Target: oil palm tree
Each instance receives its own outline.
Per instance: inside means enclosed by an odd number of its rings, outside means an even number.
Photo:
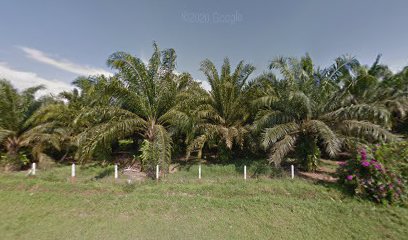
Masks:
[[[120,139],[136,135],[143,139],[140,157],[148,174],[152,174],[154,164],[167,165],[171,160],[171,154],[172,140],[171,136],[172,128],[184,122],[187,118],[177,107],[178,97],[190,87],[194,82],[189,74],[175,74],[176,56],[175,51],[171,49],[160,51],[158,47],[154,42],[154,51],[148,63],[144,63],[141,59],[124,52],[117,52],[111,55],[107,61],[108,65],[117,71],[116,75],[109,80],[104,87],[104,95],[110,96],[110,104],[106,106],[98,106],[84,111],[78,119],[88,119],[93,125],[78,136],[79,156],[80,160],[90,158],[100,146],[105,147]]]
[[[396,86],[388,86],[386,83],[387,79],[394,77],[392,73],[388,68],[388,67],[379,63],[381,55],[378,55],[374,63],[369,67],[365,66],[361,66],[357,69],[355,79],[348,87],[343,89],[343,91],[348,91],[350,95],[349,100],[354,104],[362,104],[364,103],[378,106],[388,110],[392,116],[393,122],[405,118],[408,107],[408,89],[400,88]]]
[[[263,132],[262,145],[270,150],[269,161],[278,165],[289,154],[294,152],[296,157],[307,170],[314,170],[317,166],[321,149],[331,157],[335,157],[345,145],[356,140],[360,142],[368,141],[370,142],[395,140],[399,137],[387,131],[390,121],[390,115],[388,111],[380,106],[372,104],[351,104],[346,101],[347,96],[340,91],[341,86],[336,84],[339,78],[348,72],[342,68],[350,68],[355,61],[345,61],[341,64],[336,63],[337,68],[323,71],[314,71],[310,57],[306,56],[300,60],[293,58],[278,58],[272,61],[270,68],[279,70],[283,77],[280,81],[272,82],[273,90],[254,102],[261,107],[254,125],[256,129]]]
[[[65,133],[61,141],[61,146],[63,153],[60,161],[64,161],[67,157],[72,160],[78,146],[77,145],[76,137],[82,132],[92,125],[90,122],[85,119],[81,120],[77,119],[80,114],[98,106],[107,106],[110,102],[110,97],[103,92],[105,86],[108,80],[106,76],[100,75],[99,76],[79,77],[72,83],[75,87],[72,91],[67,91],[61,92],[58,96],[59,101],[55,101],[48,104],[43,104],[41,108],[34,112],[32,116],[28,119],[28,123],[32,125],[41,125],[46,124],[49,128],[63,130]],[[98,151],[103,153],[103,148]]]
[[[32,126],[29,120],[35,111],[43,104],[53,100],[49,98],[36,99],[35,95],[38,91],[43,89],[43,86],[38,86],[27,89],[19,93],[7,80],[0,80],[0,141],[2,148],[6,151],[7,167],[10,169],[18,168],[22,166],[23,156],[21,150],[29,150],[34,161],[43,162],[51,160],[43,151],[50,145],[59,150],[59,140],[64,133],[53,129],[47,124]]]
[[[388,127],[393,127],[404,119],[408,110],[408,89],[391,84],[390,81],[394,76],[387,66],[380,64],[381,55],[378,55],[374,63],[370,67],[357,64],[352,71],[347,72],[338,78],[340,84],[339,85],[337,99],[342,99],[337,103],[344,105],[368,105],[375,106],[385,112],[390,119]]]
[[[218,148],[218,153],[223,152],[224,157],[228,160],[231,156],[231,151],[234,145],[243,146],[245,136],[248,131],[247,126],[250,117],[248,99],[248,86],[247,82],[248,78],[255,68],[251,65],[240,61],[235,70],[231,73],[231,66],[228,58],[225,58],[221,69],[221,73],[219,74],[214,64],[208,59],[204,60],[201,64],[201,70],[206,76],[211,88],[210,92],[204,92],[201,96],[201,103],[195,111],[197,136],[191,143],[188,148],[187,157],[193,149],[198,151],[198,158],[201,158],[203,146],[208,143]]]
[[[386,88],[392,90],[395,95],[405,95],[408,91],[408,68],[406,65],[401,71],[394,74],[393,75],[383,79],[383,80],[380,84],[380,88]],[[394,106],[394,113],[398,113],[395,119],[394,127],[393,125],[395,131],[403,133],[406,135],[408,132],[408,118],[406,113],[407,111],[403,107],[407,107],[408,104],[403,105],[399,104],[393,104]],[[405,111],[400,112],[401,109]]]

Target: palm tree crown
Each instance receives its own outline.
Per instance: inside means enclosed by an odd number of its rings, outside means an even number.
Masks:
[[[244,137],[247,132],[246,124],[250,116],[248,111],[249,105],[247,99],[249,91],[247,85],[248,78],[255,68],[251,65],[245,63],[241,61],[232,73],[229,58],[225,58],[221,70],[221,74],[218,73],[214,64],[209,60],[204,60],[201,64],[201,70],[206,76],[211,88],[210,92],[205,92],[201,98],[201,104],[195,111],[196,116],[198,117],[197,121],[198,137],[190,144],[189,151],[195,149],[199,149],[199,157],[201,157],[201,150],[206,142],[211,141],[220,148],[226,147],[229,152],[235,143],[242,147],[244,141]]]
[[[0,79],[0,142],[6,151],[10,166],[12,168],[21,166],[22,162],[20,150],[27,148],[29,149],[34,160],[42,162],[50,159],[44,152],[45,147],[51,144],[54,148],[59,149],[59,140],[61,136],[61,132],[53,131],[47,124],[31,126],[30,119],[38,108],[40,108],[42,104],[54,100],[47,98],[36,99],[34,95],[45,87],[41,86],[38,86],[26,89],[20,93],[7,81]]]
[[[380,106],[367,104],[350,104],[341,89],[335,87],[337,79],[343,76],[342,70],[348,66],[347,61],[343,61],[340,68],[333,70],[326,70],[329,74],[314,71],[311,59],[307,56],[299,60],[292,58],[278,58],[272,61],[270,68],[279,70],[283,77],[280,81],[271,82],[274,91],[268,93],[254,103],[261,107],[255,122],[256,129],[263,131],[263,144],[265,148],[271,147],[270,161],[279,165],[283,158],[294,150],[307,169],[314,169],[319,158],[321,148],[331,157],[336,156],[343,147],[355,144],[354,140],[363,141],[385,141],[399,139],[395,135],[386,130],[390,120],[389,113]]]
[[[117,74],[106,83],[104,94],[111,96],[111,101],[109,106],[96,107],[82,114],[81,118],[90,118],[96,122],[94,126],[81,133],[78,139],[80,148],[81,159],[91,156],[99,146],[107,146],[120,139],[135,135],[144,140],[141,148],[142,152],[141,159],[151,168],[155,163],[168,164],[171,158],[171,128],[185,119],[185,115],[177,109],[178,96],[194,84],[190,74],[178,74],[174,73],[176,56],[174,49],[159,51],[158,46],[154,43],[154,52],[147,65],[140,59],[124,52],[118,52],[111,55],[108,60],[108,65],[117,70]]]

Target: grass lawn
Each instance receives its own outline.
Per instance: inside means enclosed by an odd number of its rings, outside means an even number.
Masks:
[[[123,178],[119,184],[113,181],[112,168],[89,167],[77,170],[77,183],[69,183],[70,166],[60,167],[45,171],[38,170],[36,178],[28,178],[22,173],[0,174],[0,239],[408,239],[408,209],[404,208],[377,205],[369,202],[356,200],[344,194],[334,184],[325,186],[301,179],[250,179],[245,182],[234,166],[203,166],[203,178],[200,182],[197,178],[197,165],[168,176],[158,183],[154,181],[132,184],[126,184]]]

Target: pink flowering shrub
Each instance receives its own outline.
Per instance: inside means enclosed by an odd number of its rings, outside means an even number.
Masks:
[[[339,183],[345,186],[354,194],[363,198],[366,198],[379,203],[400,204],[406,203],[405,180],[398,171],[394,171],[394,169],[387,167],[382,158],[380,161],[376,157],[379,146],[376,146],[370,149],[360,149],[356,155],[356,157],[341,164],[337,172],[339,179]]]

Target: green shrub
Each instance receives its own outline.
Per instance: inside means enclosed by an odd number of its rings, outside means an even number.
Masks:
[[[132,150],[133,145],[134,143],[133,139],[123,139],[118,141],[119,149],[121,151],[128,151]]]
[[[147,173],[148,176],[153,179],[155,178],[156,166],[158,163],[160,166],[161,171],[167,172],[169,168],[169,162],[162,160],[166,158],[162,154],[161,156],[162,151],[159,150],[164,146],[157,141],[149,142],[148,140],[144,140],[142,143],[140,150],[141,153],[140,156],[142,166],[142,170]]]
[[[0,165],[3,166],[6,171],[10,171],[19,170],[23,167],[28,165],[30,163],[30,159],[27,156],[27,155],[21,152],[19,152],[16,156],[12,157],[6,154],[1,154],[0,157]]]
[[[252,177],[258,178],[257,177],[265,176],[272,177],[281,177],[285,176],[285,172],[284,168],[275,166],[270,164],[267,160],[257,160],[259,161],[254,161],[251,165],[249,171],[253,173]]]
[[[318,146],[317,141],[316,139],[305,136],[302,136],[300,141],[296,149],[296,155],[297,161],[300,167],[304,170],[314,172],[316,171],[320,163],[321,156],[321,152]]]
[[[400,160],[389,160],[387,156],[393,157],[395,153],[386,146],[375,146],[371,148],[362,149],[357,153],[355,158],[349,160],[341,164],[338,170],[339,183],[347,187],[350,191],[356,195],[379,203],[402,204],[406,203],[405,180],[402,175],[400,169],[398,169],[399,164],[395,164]],[[383,150],[387,148],[387,152]]]
[[[384,164],[386,168],[400,176],[408,183],[408,142],[395,142],[391,143],[380,145],[373,147],[373,152],[375,159],[379,161]]]

